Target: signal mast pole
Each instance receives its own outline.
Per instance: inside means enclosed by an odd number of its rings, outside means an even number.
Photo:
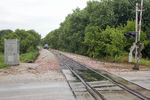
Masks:
[[[134,65],[133,69],[138,70],[139,70],[139,66],[138,63],[140,60],[140,56],[139,58],[140,54],[138,54],[139,52],[138,51],[139,47],[138,46],[139,44],[137,43],[140,43],[140,39],[141,29],[142,15],[143,7],[143,1],[145,0],[141,0],[141,6],[139,11],[138,8],[138,3],[136,3],[136,33],[135,46],[135,67]],[[139,27],[139,33],[138,30],[138,13],[140,10],[140,14]]]
[[[140,15],[139,28],[139,40],[137,41],[140,41],[140,39],[141,27],[142,17],[143,5],[143,1],[145,0],[141,0],[141,4],[140,11]]]
[[[138,3],[136,3],[136,32],[135,45],[135,66],[132,68],[135,69],[139,70],[139,67],[137,57],[137,51],[138,47],[137,47],[138,33]]]

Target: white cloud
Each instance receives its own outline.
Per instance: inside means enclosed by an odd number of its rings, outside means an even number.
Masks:
[[[49,32],[59,27],[59,25],[65,18],[68,14],[72,12],[72,10],[77,8],[78,7],[82,9],[86,6],[86,2],[89,0],[0,0],[0,30],[3,29],[10,29],[14,30],[19,28],[20,29],[35,29],[35,31],[39,32],[42,36],[43,37]]]

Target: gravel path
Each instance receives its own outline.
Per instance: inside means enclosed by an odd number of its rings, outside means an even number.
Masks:
[[[57,60],[54,55],[47,50],[43,49],[40,51],[40,55],[35,62],[35,64],[38,64],[37,69],[38,71],[42,71],[55,70],[60,70],[58,61]]]

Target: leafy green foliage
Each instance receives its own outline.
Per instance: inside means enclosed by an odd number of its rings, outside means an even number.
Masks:
[[[105,29],[107,25],[108,25],[112,26],[112,22],[113,23],[115,22],[115,18],[113,8],[113,2],[110,1],[112,0],[103,0],[102,2],[96,1],[91,1],[87,2],[87,7],[84,9],[87,13],[87,15],[89,19],[89,25],[96,26],[98,26],[103,29],[104,27]]]
[[[5,30],[0,30],[0,51],[1,53],[3,50],[3,45],[1,44],[3,41],[2,42],[2,37],[5,35],[7,35],[13,32],[12,30],[7,29]]]
[[[5,30],[0,30],[0,38],[3,36],[13,32],[12,30],[7,29]]]
[[[129,39],[127,40],[124,36],[125,33],[131,31],[135,31],[135,3],[138,2],[140,3],[140,0],[132,0],[132,2],[128,0],[102,0],[100,1],[88,1],[87,3],[87,7],[85,7],[82,11],[78,8],[66,17],[65,21],[60,24],[60,28],[53,31],[48,34],[42,41],[49,44],[51,48],[58,49],[75,53],[86,55],[92,57],[100,58],[105,57],[113,58],[117,60],[121,58],[123,56],[127,56],[131,46],[135,40],[133,39]],[[142,26],[141,38],[141,42],[145,43],[145,48],[143,52],[144,57],[149,58],[150,58],[150,34],[149,36],[150,28],[149,30],[150,24],[149,13],[150,5],[150,1],[148,0],[144,0],[144,7],[145,11],[143,13],[144,15],[142,23],[143,27]]]
[[[21,54],[20,58],[22,62],[34,62],[34,61],[39,54],[39,51],[35,49],[37,49],[37,47],[38,43],[39,45],[40,39],[41,38],[39,34],[33,30],[29,30],[27,31],[18,29],[14,32],[10,30],[1,30],[0,33],[1,37],[0,38],[0,68],[6,68],[9,66],[5,64],[4,61],[4,54],[2,53],[4,50],[4,39],[19,39],[20,41],[20,54],[21,52],[20,56]]]
[[[25,62],[30,63],[34,62],[38,55],[39,55],[39,51],[38,50],[35,50],[28,52],[20,55],[20,58],[21,62]]]
[[[37,48],[35,47],[39,44],[40,40],[40,35],[33,30],[25,31],[26,30],[21,30],[17,29],[16,31],[6,35],[4,35],[1,39],[0,47],[2,52],[4,49],[4,39],[19,39],[20,41],[20,51],[21,53],[25,53],[29,51],[31,51]]]
[[[4,54],[2,53],[0,53],[0,68],[8,68],[8,64],[7,66],[4,62]]]
[[[88,26],[87,28],[86,26],[85,34],[84,43],[88,48],[87,52],[85,52],[89,55],[87,56],[94,57],[100,56],[99,53],[97,55],[97,52],[102,52],[100,53],[103,54],[103,51],[100,50],[104,47],[102,45],[99,49],[99,45],[101,45],[98,41],[100,40],[100,36],[101,34],[100,33],[101,31],[99,27],[97,26]]]
[[[104,34],[104,37],[105,41],[109,41],[107,42],[105,42],[106,48],[106,55],[114,57],[116,56],[120,56],[124,51],[124,47],[127,45],[123,42],[125,42],[125,37],[123,35],[122,31],[116,28],[117,29],[113,28],[107,27],[103,34]]]

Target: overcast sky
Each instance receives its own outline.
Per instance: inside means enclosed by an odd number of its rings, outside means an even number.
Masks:
[[[59,24],[64,21],[66,16],[70,13],[72,13],[72,10],[76,9],[78,6],[81,10],[82,9],[85,7],[86,7],[86,2],[90,0],[0,0],[0,30],[5,29],[10,29],[14,31],[16,29],[24,29],[26,30],[33,29],[39,33],[43,37],[51,31],[55,29],[59,28]]]

